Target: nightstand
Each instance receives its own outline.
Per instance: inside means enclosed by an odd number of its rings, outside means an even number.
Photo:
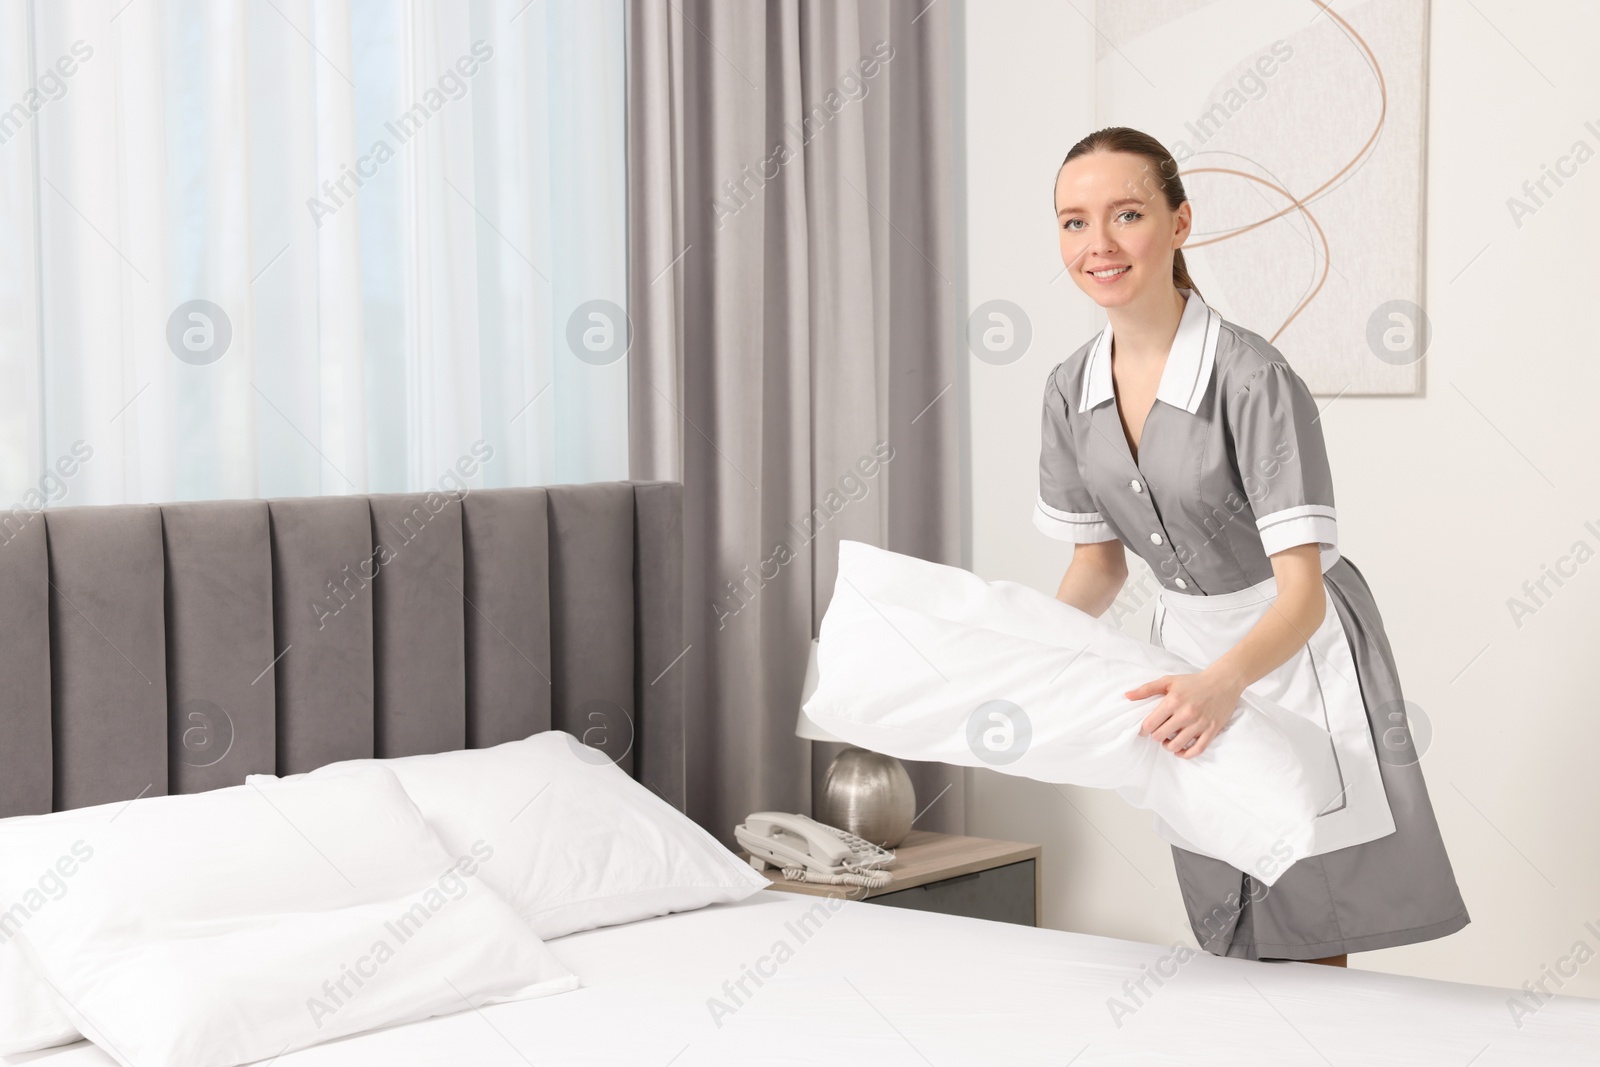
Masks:
[[[1040,845],[912,830],[895,852],[889,883],[869,890],[858,886],[788,881],[779,870],[770,868],[764,872],[776,890],[801,894],[865,899],[873,903],[1035,926],[1040,922]],[[748,861],[747,852],[738,853]]]

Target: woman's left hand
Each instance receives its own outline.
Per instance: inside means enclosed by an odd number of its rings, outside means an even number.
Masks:
[[[1163,676],[1126,692],[1128,699],[1137,700],[1158,694],[1166,696],[1141,723],[1140,734],[1161,738],[1163,747],[1180,758],[1191,758],[1202,753],[1212,739],[1224,729],[1232,718],[1243,690],[1237,683],[1208,671],[1196,673]]]

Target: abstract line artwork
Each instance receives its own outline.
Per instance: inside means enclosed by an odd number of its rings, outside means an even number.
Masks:
[[[1134,127],[1155,136],[1174,154],[1194,211],[1194,230],[1183,248],[1193,276],[1210,306],[1276,345],[1317,395],[1418,395],[1422,389],[1421,359],[1426,343],[1422,273],[1428,5],[1422,0],[1333,4],[1317,0],[1121,0],[1095,5],[1097,125]]]

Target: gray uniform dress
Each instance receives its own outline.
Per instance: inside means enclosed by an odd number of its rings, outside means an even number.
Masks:
[[[1162,600],[1186,604],[1272,582],[1271,554],[1301,543],[1319,544],[1333,627],[1342,626],[1360,686],[1347,687],[1370,731],[1394,832],[1301,859],[1268,886],[1226,862],[1173,846],[1176,871],[1193,931],[1202,947],[1217,955],[1275,959],[1309,959],[1429,940],[1458,931],[1470,921],[1436,822],[1412,736],[1404,726],[1401,686],[1379,611],[1362,572],[1338,551],[1332,480],[1316,407],[1307,387],[1276,348],[1259,335],[1226,321],[1189,289],[1180,289],[1187,303],[1134,459],[1122,429],[1112,383],[1110,326],[1053,369],[1044,391],[1040,489],[1033,522],[1043,533],[1078,544],[1117,539],[1148,562],[1162,587]]]

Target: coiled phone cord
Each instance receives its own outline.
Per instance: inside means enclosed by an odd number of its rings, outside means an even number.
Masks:
[[[855,885],[870,888],[876,888],[888,883],[892,877],[892,872],[886,870],[868,869],[847,870],[836,874],[810,870],[802,866],[780,868],[787,880],[818,883]]]

